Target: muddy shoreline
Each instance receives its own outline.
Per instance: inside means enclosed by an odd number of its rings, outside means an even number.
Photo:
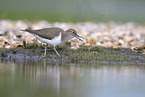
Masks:
[[[42,57],[44,53],[44,49],[37,47],[39,48],[32,49],[34,48],[28,49],[29,48],[17,47],[19,48],[7,49],[0,49],[0,60],[3,61],[42,61],[44,60],[48,62],[49,63],[61,62],[78,63],[93,63],[93,64],[97,63],[112,64],[140,64],[145,65],[145,55],[140,52],[136,52],[131,50],[132,49],[124,48],[120,48],[116,49],[112,48],[96,47],[91,47],[93,48],[87,47],[82,47],[76,50],[63,47],[57,48],[58,52],[62,55],[62,57],[58,57],[56,53],[54,52],[53,48],[48,48],[47,51],[47,56],[45,57],[46,58]]]

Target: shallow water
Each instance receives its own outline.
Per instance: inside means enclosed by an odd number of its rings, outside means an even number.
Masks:
[[[60,63],[53,63],[51,64],[44,60],[42,61],[23,61],[4,62],[0,61],[0,97],[54,97],[144,97],[145,93],[144,91],[145,89],[145,66],[143,65],[116,65],[106,64],[108,65],[102,64],[74,64],[70,63],[66,64]]]

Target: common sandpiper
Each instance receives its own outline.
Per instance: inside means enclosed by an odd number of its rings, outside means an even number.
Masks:
[[[60,55],[55,48],[55,46],[66,43],[67,41],[75,37],[82,41],[84,38],[78,35],[76,31],[77,30],[71,29],[69,29],[65,31],[63,29],[55,27],[51,27],[53,28],[46,28],[35,30],[30,29],[30,28],[23,30],[20,31],[26,31],[32,34],[33,35],[39,40],[43,43],[50,44],[48,45],[53,45],[54,49],[54,50],[59,57],[61,57]],[[44,56],[46,56],[46,46],[45,44],[45,49]],[[82,38],[83,39],[79,39],[81,38]]]

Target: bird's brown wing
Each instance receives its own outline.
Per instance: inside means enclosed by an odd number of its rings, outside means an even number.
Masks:
[[[59,35],[60,32],[64,32],[64,30],[60,28],[46,28],[42,29],[36,30],[26,29],[21,31],[26,31],[33,34],[39,35],[40,37],[45,38],[50,40],[54,38],[54,37]]]

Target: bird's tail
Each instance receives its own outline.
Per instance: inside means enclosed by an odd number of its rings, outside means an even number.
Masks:
[[[25,31],[29,32],[31,32],[29,31],[33,29],[30,27],[24,30],[20,30],[22,31]]]
[[[20,30],[23,31],[27,31],[28,32],[30,30],[26,29],[24,30]]]

